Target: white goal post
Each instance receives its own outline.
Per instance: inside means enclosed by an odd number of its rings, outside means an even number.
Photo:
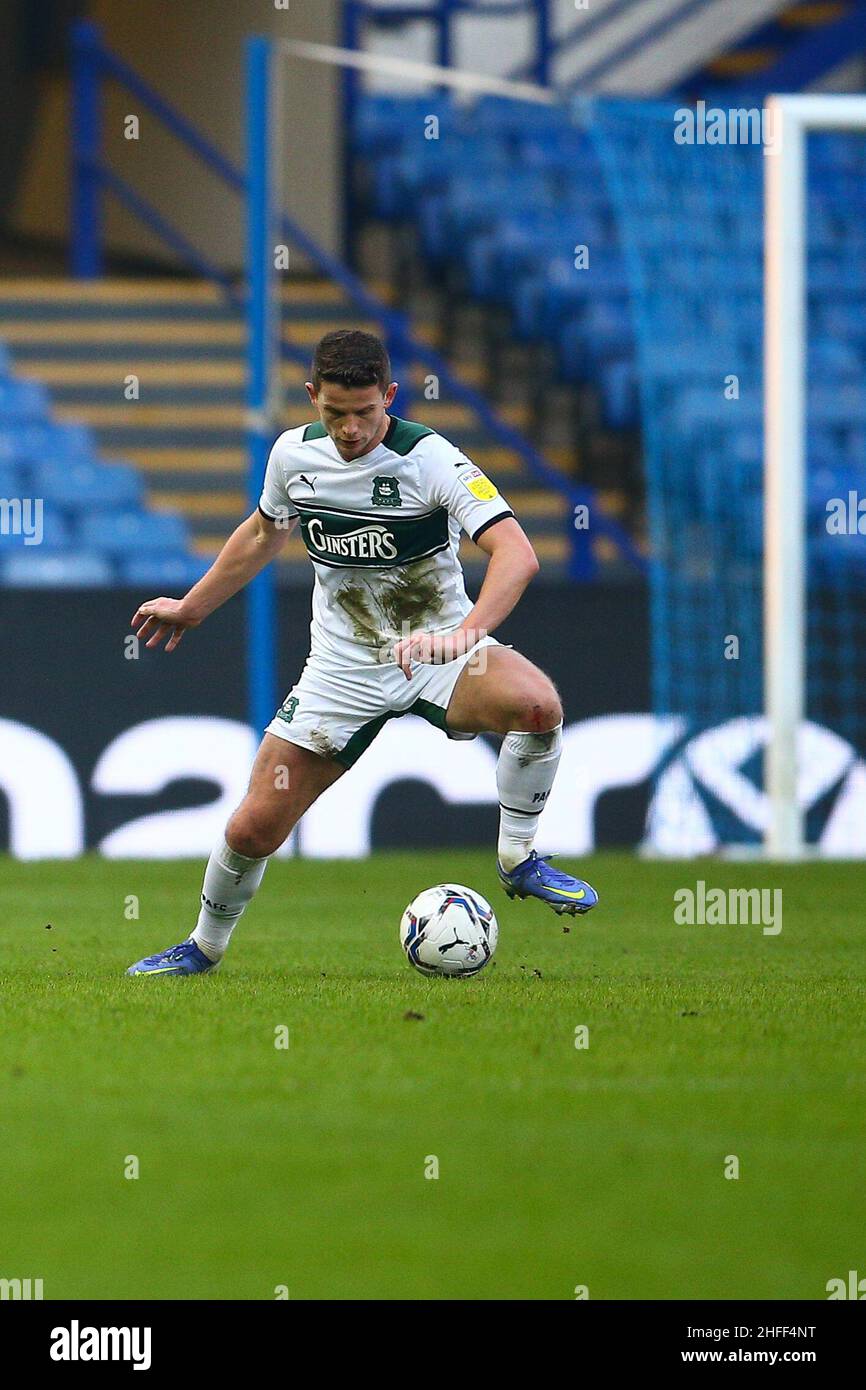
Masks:
[[[765,288],[764,359],[765,387],[764,700],[769,733],[765,758],[765,783],[769,808],[764,850],[770,859],[798,859],[806,854],[803,814],[798,794],[797,740],[806,710],[806,565],[805,561],[806,389],[806,137],[811,130],[866,130],[866,96],[808,94],[770,97],[767,106],[774,143],[765,160]]]

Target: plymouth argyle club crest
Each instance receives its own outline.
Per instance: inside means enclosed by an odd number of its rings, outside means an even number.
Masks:
[[[287,723],[291,722],[296,711],[299,702],[299,698],[295,696],[288,696],[280,708],[277,712],[277,717]]]
[[[398,481],[396,477],[379,475],[373,479],[372,501],[373,505],[383,507],[402,507],[402,499],[400,494]]]

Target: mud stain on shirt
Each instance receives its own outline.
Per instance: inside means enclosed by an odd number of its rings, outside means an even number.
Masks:
[[[379,626],[371,604],[372,594],[361,581],[348,580],[335,592],[335,598],[351,622],[357,640],[366,643],[375,642],[379,634]]]
[[[347,579],[336,592],[335,597],[352,624],[357,640],[367,643],[379,643],[385,638],[403,635],[411,630],[436,626],[444,605],[444,595],[437,577],[435,565],[414,565],[387,572],[374,586],[359,579]]]
[[[399,570],[382,585],[379,594],[379,603],[389,628],[402,635],[404,624],[408,631],[434,624],[442,609],[444,597],[433,568],[411,567],[405,570]]]

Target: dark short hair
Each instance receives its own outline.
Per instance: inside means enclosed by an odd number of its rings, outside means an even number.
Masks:
[[[311,380],[317,392],[323,381],[335,382],[349,389],[378,385],[384,394],[391,380],[391,368],[388,353],[382,341],[375,335],[358,330],[340,329],[324,335],[316,345],[311,368]]]

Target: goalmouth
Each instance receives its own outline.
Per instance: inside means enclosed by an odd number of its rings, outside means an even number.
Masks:
[[[810,131],[866,130],[866,96],[816,95],[771,96],[767,104],[776,147],[767,152],[765,166],[765,278],[764,365],[765,378],[764,703],[769,733],[765,757],[765,782],[768,806],[765,852],[772,859],[797,859],[806,856],[803,813],[798,792],[797,745],[806,710],[806,312],[806,139]]]

